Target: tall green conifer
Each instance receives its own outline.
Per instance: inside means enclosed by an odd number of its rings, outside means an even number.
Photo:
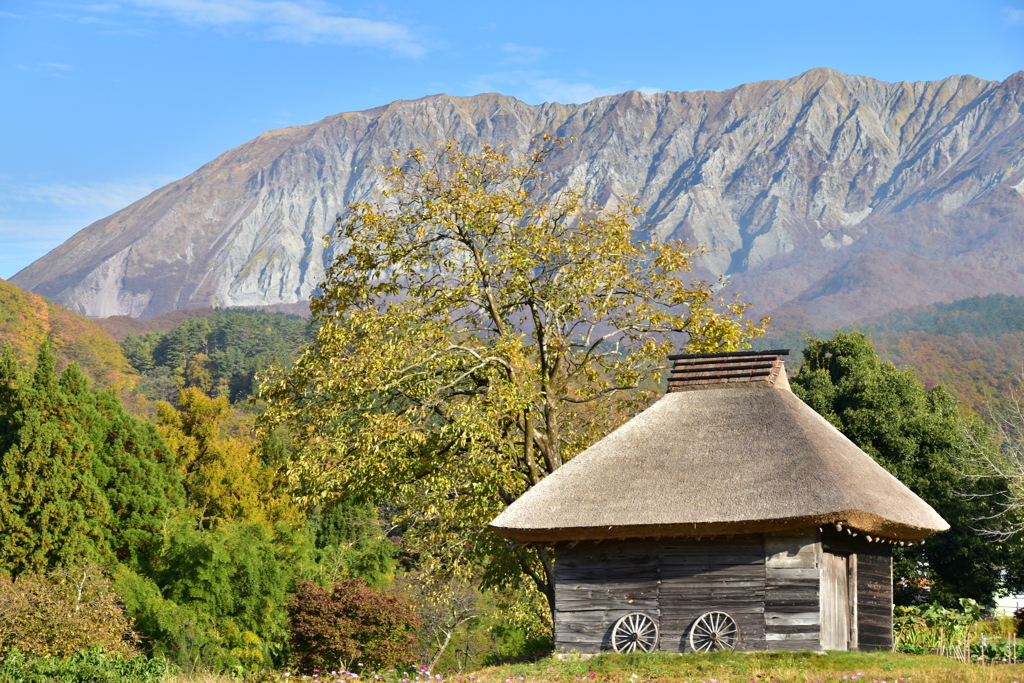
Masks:
[[[108,553],[104,541],[110,519],[110,508],[92,473],[94,448],[77,418],[76,407],[55,374],[55,358],[47,343],[40,350],[35,371],[30,381],[20,376],[7,354],[0,370],[3,374],[5,449],[0,455],[0,570],[16,574],[25,571],[39,571],[88,559],[101,560]]]
[[[60,382],[75,410],[77,420],[85,430],[93,449],[92,472],[110,507],[112,518],[107,532],[106,541],[116,558],[136,570],[149,571],[160,548],[162,533],[168,522],[183,507],[184,501],[180,475],[175,465],[173,454],[153,426],[130,415],[123,407],[116,393],[110,390],[94,394],[89,390],[88,379],[76,365],[72,365],[61,374]]]

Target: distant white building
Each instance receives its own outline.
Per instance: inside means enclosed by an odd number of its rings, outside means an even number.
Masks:
[[[1018,594],[997,598],[996,602],[996,606],[993,611],[994,615],[999,616],[1013,616],[1015,612],[1018,608],[1024,608],[1024,594]]]

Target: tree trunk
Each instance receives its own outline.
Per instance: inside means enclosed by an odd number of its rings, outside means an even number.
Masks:
[[[449,644],[453,634],[458,627],[476,617],[474,614],[459,621],[446,631],[445,639],[440,648],[435,654],[427,668],[432,672]]]

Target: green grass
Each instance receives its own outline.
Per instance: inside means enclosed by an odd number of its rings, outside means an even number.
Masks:
[[[1024,665],[992,665],[964,664],[948,658],[928,655],[907,655],[891,653],[853,653],[771,652],[741,653],[729,652],[709,655],[659,653],[626,655],[603,654],[587,660],[567,661],[548,658],[535,663],[488,668],[460,678],[471,683],[503,683],[511,680],[515,683],[576,683],[595,682],[640,683],[645,681],[702,683],[746,683],[751,680],[760,683],[802,683],[856,680],[871,683],[875,681],[918,683],[1010,683],[1024,680]],[[449,674],[451,680],[459,681],[459,676]]]

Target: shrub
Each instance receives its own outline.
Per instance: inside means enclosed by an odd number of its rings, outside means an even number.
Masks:
[[[344,668],[351,668],[357,663],[378,668],[395,667],[415,662],[419,619],[411,605],[403,596],[370,588],[365,581],[354,579],[335,583],[331,588],[322,588],[311,582],[301,582],[289,605],[293,663],[302,670]]]
[[[63,658],[41,657],[27,657],[18,650],[13,651],[0,661],[0,683],[162,683],[172,671],[165,660],[158,658],[135,657],[128,658],[106,654],[98,647]]]
[[[309,544],[305,536],[282,522],[272,529],[261,523],[234,522],[212,530],[195,529],[181,522],[170,525],[161,559],[163,567],[154,580],[125,570],[119,576],[118,587],[145,643],[154,654],[163,655],[188,673],[204,668],[218,673],[256,670],[285,663],[283,649],[289,634],[287,604]]]
[[[126,614],[108,579],[93,567],[56,571],[46,574],[24,574],[15,579],[0,576],[0,657],[16,649],[32,657],[64,657],[89,648],[100,647],[110,654],[130,657],[136,654],[137,637],[132,629],[132,621]]]

